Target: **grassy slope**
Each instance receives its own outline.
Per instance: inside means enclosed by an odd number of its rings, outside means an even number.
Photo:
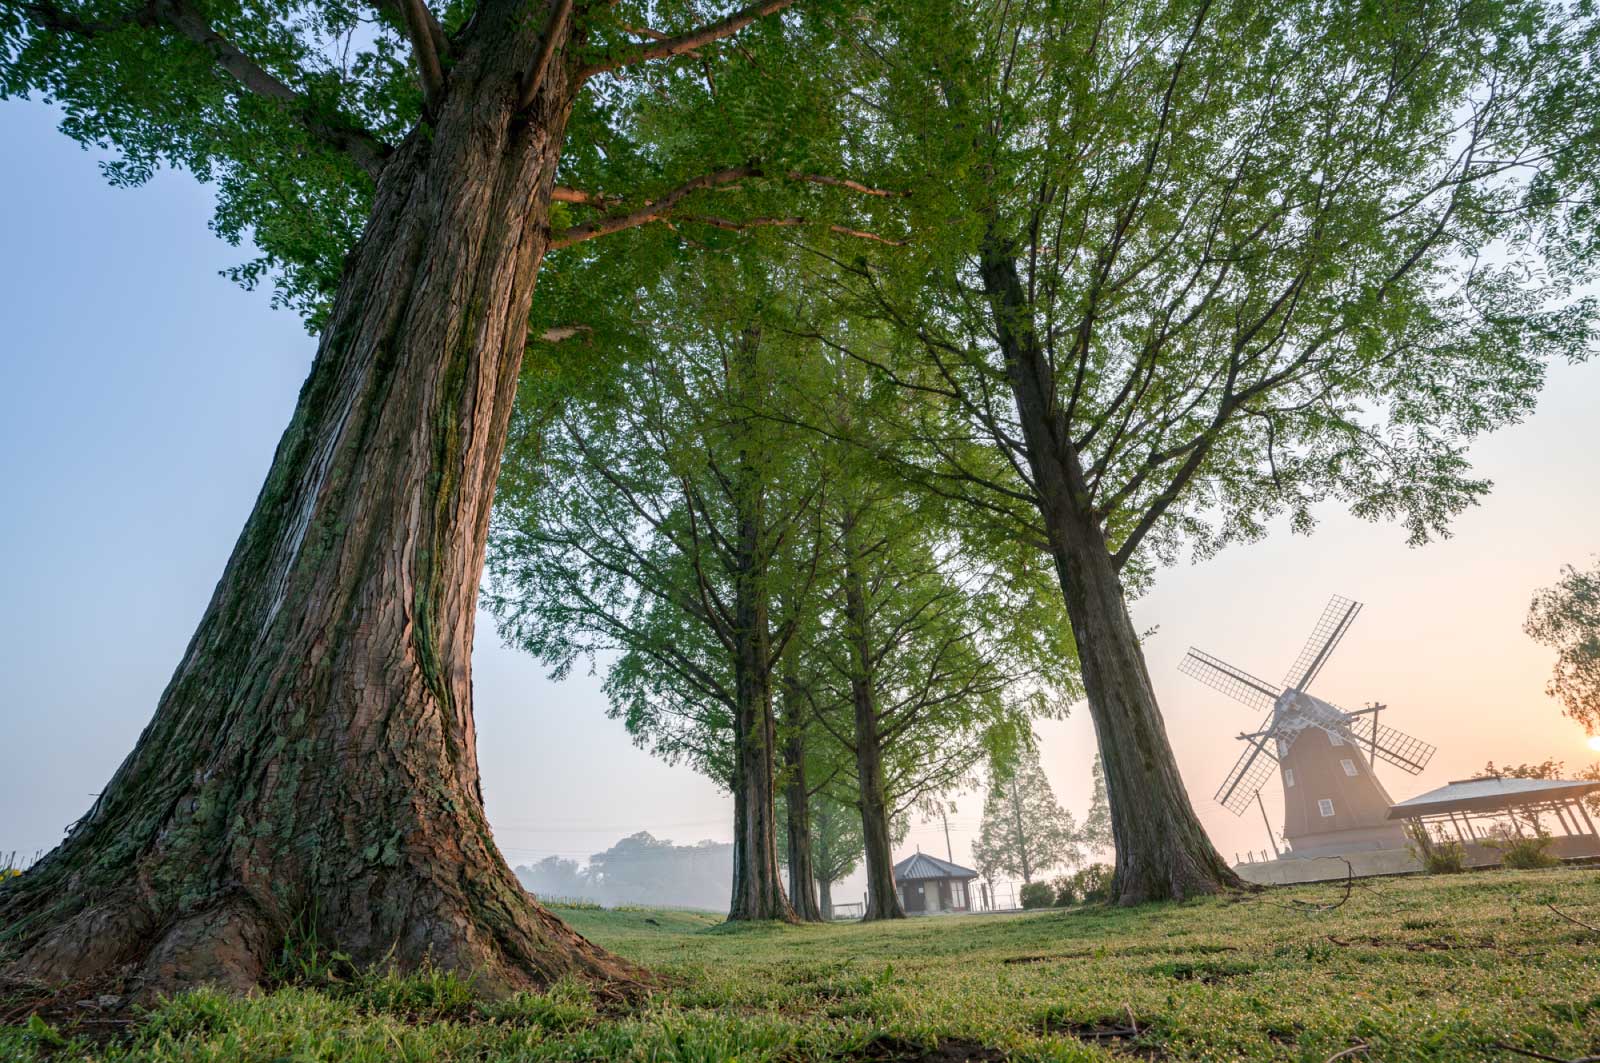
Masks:
[[[974,1045],[1006,1051],[1021,1059],[1323,1059],[1362,1041],[1377,1060],[1518,1058],[1488,1047],[1497,1040],[1564,1058],[1600,1051],[1600,935],[1558,917],[1546,904],[1600,926],[1600,876],[1590,869],[1377,881],[1332,911],[1291,910],[1282,904],[1337,902],[1343,886],[1304,887],[1243,898],[1127,911],[1083,909],[1018,916],[929,918],[882,926],[722,927],[713,916],[680,912],[565,911],[573,925],[599,943],[661,971],[668,985],[639,1010],[602,1016],[581,986],[489,1006],[449,979],[375,979],[329,993],[291,988],[245,1003],[202,992],[167,1005],[125,1046],[90,1050],[96,1057],[172,1060],[519,1060],[593,1058],[672,1059],[957,1059]],[[0,1056],[85,1055],[80,1045],[45,1051],[51,1035],[38,1028],[0,1035]],[[1141,1032],[1134,1040],[1081,1036],[1127,1026],[1131,1015]],[[946,1056],[921,1054],[944,1041]]]

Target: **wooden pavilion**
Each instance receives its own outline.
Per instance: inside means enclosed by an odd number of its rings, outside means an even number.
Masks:
[[[1499,864],[1500,855],[1491,845],[1510,835],[1547,834],[1551,839],[1548,852],[1564,860],[1600,857],[1600,836],[1585,804],[1600,788],[1600,781],[1490,777],[1459,780],[1392,806],[1387,818],[1419,826],[1432,837],[1452,833],[1466,847],[1469,865]]]

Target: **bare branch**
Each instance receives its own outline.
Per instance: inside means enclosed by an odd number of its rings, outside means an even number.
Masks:
[[[844,188],[866,195],[878,197],[887,197],[908,196],[908,192],[875,188],[856,181],[826,175],[802,173],[797,171],[790,171],[784,175],[790,180]]]
[[[735,183],[755,175],[757,171],[752,165],[729,168],[698,176],[634,210],[611,215],[568,228],[550,242],[550,249],[561,249],[584,241],[664,219],[668,211],[678,202],[693,192]]]
[[[435,114],[444,88],[444,78],[440,56],[440,43],[442,35],[437,22],[423,0],[393,0],[399,8],[416,59],[425,109],[430,115]]]
[[[525,110],[532,104],[544,82],[558,42],[566,36],[565,27],[571,15],[574,0],[559,0],[545,31],[540,53],[519,97],[519,111]]]
[[[717,21],[680,35],[660,38],[650,45],[639,45],[619,51],[617,55],[582,69],[577,77],[581,81],[598,74],[652,60],[686,54],[714,41],[730,36],[754,22],[784,9],[796,0],[761,0]],[[563,0],[569,7],[571,0]]]
[[[557,343],[581,334],[592,334],[593,330],[592,326],[577,324],[571,324],[551,327],[540,334],[539,340],[549,343]]]
[[[596,206],[600,206],[620,202],[622,197],[615,195],[603,193],[594,193],[562,186],[555,186],[552,190],[551,201]]]

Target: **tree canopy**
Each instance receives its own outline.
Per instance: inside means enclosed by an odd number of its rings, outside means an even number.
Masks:
[[[1030,745],[1021,750],[1013,762],[996,764],[985,802],[979,837],[973,844],[973,857],[988,878],[997,872],[1020,877],[1027,884],[1046,871],[1082,862],[1084,846],[1072,815],[1060,806],[1040,763],[1037,747]]]
[[[1600,729],[1600,556],[1593,565],[1584,571],[1570,565],[1563,568],[1560,580],[1554,585],[1536,592],[1530,605],[1524,629],[1530,637],[1556,651],[1557,659],[1547,689],[1548,694],[1560,701],[1566,714],[1584,725],[1590,735]]]

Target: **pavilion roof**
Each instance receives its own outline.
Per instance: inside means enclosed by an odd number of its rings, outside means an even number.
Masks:
[[[970,879],[979,877],[979,873],[971,869],[919,852],[906,858],[894,865],[893,872],[896,881],[951,878]]]
[[[1493,812],[1549,801],[1569,801],[1600,790],[1600,781],[1487,777],[1455,781],[1392,806],[1387,818],[1393,820],[1440,813]]]

